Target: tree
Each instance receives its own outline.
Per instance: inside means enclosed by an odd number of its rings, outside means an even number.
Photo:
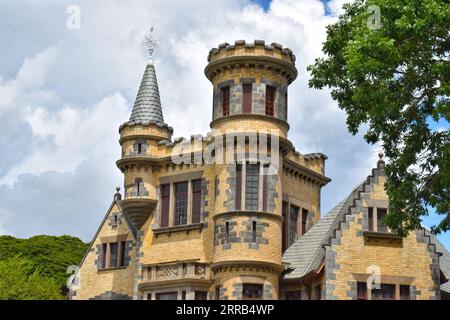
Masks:
[[[0,300],[58,300],[64,298],[60,293],[60,287],[55,280],[43,277],[39,274],[37,270],[33,271],[33,267],[29,261],[23,258],[18,257],[9,258],[4,260],[0,260]]]
[[[327,27],[327,37],[322,50],[325,56],[317,59],[308,69],[311,73],[310,86],[319,89],[330,87],[332,97],[346,113],[348,129],[353,134],[366,127],[364,139],[370,144],[381,143],[387,157],[386,169],[387,179],[386,188],[389,198],[389,213],[385,219],[385,223],[402,235],[420,227],[421,219],[432,210],[443,216],[442,221],[431,228],[434,233],[450,230],[449,202],[450,166],[449,122],[450,118],[449,98],[450,94],[449,34],[450,18],[450,7],[447,0],[357,0],[352,4],[345,4],[343,13],[336,23]],[[375,22],[377,7],[381,13],[379,29]]]
[[[78,238],[65,235],[61,236],[52,236],[40,235],[25,239],[21,239],[10,236],[0,236],[0,261],[6,259],[15,257],[19,255],[26,260],[33,271],[37,271],[42,277],[54,279],[59,286],[61,294],[64,295],[67,293],[66,282],[70,274],[67,273],[67,268],[72,265],[78,265],[87,249],[88,244],[84,243]]]

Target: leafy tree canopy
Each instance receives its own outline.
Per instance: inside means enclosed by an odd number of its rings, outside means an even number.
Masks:
[[[449,124],[450,118],[449,98],[450,90],[449,79],[450,75],[449,50],[450,4],[445,0],[357,0],[352,4],[344,5],[345,12],[336,23],[327,27],[327,38],[323,46],[325,57],[317,59],[308,69],[311,73],[310,86],[319,89],[329,86],[333,98],[346,113],[348,129],[353,135],[364,128],[366,141],[372,144],[381,143],[387,157],[386,172],[388,177],[386,187],[389,198],[389,212],[384,222],[404,236],[408,231],[420,227],[421,218],[429,213],[430,208],[444,218],[431,230],[435,233],[450,230],[449,202],[450,166]],[[377,28],[376,18],[377,7],[380,13],[380,23]]]
[[[49,278],[45,278],[36,271],[33,271],[33,267],[29,260],[18,257],[8,258],[4,260],[0,260],[0,300],[56,300],[63,299],[59,287],[55,280]]]
[[[41,235],[32,237],[28,239],[20,239],[10,236],[0,236],[0,261],[3,265],[3,269],[17,265],[19,270],[15,271],[11,269],[8,274],[12,278],[20,276],[29,276],[31,280],[42,281],[36,283],[54,283],[61,298],[65,293],[65,286],[67,279],[70,275],[66,273],[67,269],[70,265],[78,265],[87,249],[88,245],[84,243],[78,238],[69,236],[49,236]],[[0,272],[0,282],[3,278],[2,272]],[[0,300],[2,298],[2,292],[0,292]],[[0,286],[0,291],[5,287]]]

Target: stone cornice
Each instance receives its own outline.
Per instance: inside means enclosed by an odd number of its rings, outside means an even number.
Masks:
[[[276,117],[266,115],[262,114],[252,114],[248,113],[250,114],[236,114],[225,116],[220,117],[210,122],[210,128],[213,128],[214,125],[231,120],[236,119],[253,119],[266,120],[268,121],[277,123],[285,127],[286,132],[288,131],[290,127],[288,122],[285,121]],[[257,133],[256,130],[255,133]]]
[[[331,181],[331,179],[306,167],[305,167],[298,163],[292,160],[285,158],[283,160],[283,169],[287,170],[299,175],[300,176],[304,176],[305,178],[317,183],[321,186],[325,185]]]
[[[235,211],[228,211],[219,213],[214,215],[213,218],[214,221],[225,216],[249,216],[247,215],[255,216],[255,215],[266,218],[274,220],[279,220],[277,221],[283,222],[284,218],[280,215],[275,214],[273,213],[262,211],[255,211],[241,210],[237,210]]]

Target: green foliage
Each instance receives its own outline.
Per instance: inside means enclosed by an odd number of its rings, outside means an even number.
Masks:
[[[55,280],[43,277],[37,271],[33,271],[32,263],[24,258],[16,257],[0,260],[0,300],[55,300],[64,299],[60,292],[60,288]]]
[[[28,282],[35,281],[36,290],[36,294],[40,294],[39,291],[41,287],[44,291],[53,284],[56,285],[57,291],[60,297],[64,296],[66,280],[70,275],[66,273],[67,267],[71,265],[78,265],[87,249],[88,244],[83,243],[79,238],[68,236],[47,236],[42,235],[32,237],[28,239],[20,239],[10,236],[0,236],[0,263],[2,263],[4,268],[13,267],[14,263],[21,266],[21,268],[16,275],[12,269],[8,273],[12,279],[21,275],[29,275]],[[4,296],[4,287],[0,283],[0,297]],[[0,281],[3,281],[3,276],[0,272]],[[27,290],[27,286],[22,290]],[[22,285],[24,282],[18,282]]]
[[[390,199],[389,210],[385,222],[402,235],[406,235],[408,231],[420,227],[421,217],[427,215],[430,207],[443,216],[442,221],[431,230],[436,233],[450,229],[449,203],[450,199],[450,133],[449,129],[450,113],[449,102],[450,88],[449,81],[450,75],[449,50],[450,4],[443,0],[358,0],[345,7],[345,12],[336,23],[327,27],[327,39],[323,46],[324,58],[319,58],[307,69],[311,72],[310,87],[319,88],[329,87],[333,98],[347,114],[347,126],[353,135],[362,127],[368,128],[364,139],[369,143],[381,143],[387,157],[386,171],[388,178],[386,189]],[[381,11],[381,29],[368,28],[367,21],[371,14],[368,10],[368,5],[377,5]]]

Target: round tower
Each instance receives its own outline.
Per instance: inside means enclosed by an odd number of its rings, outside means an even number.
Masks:
[[[280,136],[285,138],[289,127],[287,120],[288,85],[297,78],[297,70],[295,66],[295,56],[291,50],[277,43],[267,44],[262,40],[256,40],[252,43],[247,43],[243,40],[239,40],[232,44],[224,43],[210,50],[208,57],[208,64],[205,69],[205,74],[213,85],[213,114],[211,128],[221,130],[234,129],[242,131],[254,131],[259,128],[274,129],[280,130]]]
[[[260,155],[253,159],[250,155],[251,135],[270,130],[270,134],[279,136],[281,142],[287,141],[287,132],[289,128],[287,121],[287,103],[288,87],[297,77],[294,53],[276,42],[268,46],[263,40],[257,40],[252,43],[237,41],[232,45],[225,43],[210,51],[205,74],[213,85],[213,118],[210,125],[214,131],[214,136],[223,135],[233,132],[240,136],[245,136],[245,145],[241,148],[245,154],[245,158],[240,160],[236,155],[236,162],[215,166],[221,190],[217,196],[214,216],[214,258],[212,266],[216,296],[220,299],[278,299],[279,274],[283,269],[281,261],[282,257],[282,241],[281,237],[283,224],[280,174],[282,165],[276,167],[277,171],[269,173],[265,171],[267,164],[261,161]],[[267,150],[270,156],[274,155],[274,145],[258,136],[257,143],[259,149],[262,143],[267,143]]]
[[[164,121],[155,69],[152,58],[150,58],[146,67],[136,98],[129,121],[121,125],[119,129],[122,152],[121,159],[117,160],[117,165],[124,174],[124,197],[121,202],[122,208],[137,228],[141,227],[151,214],[157,203],[158,198],[156,192],[157,182],[154,174],[152,174],[158,151],[158,142],[162,140],[171,140],[173,129],[167,125]]]

